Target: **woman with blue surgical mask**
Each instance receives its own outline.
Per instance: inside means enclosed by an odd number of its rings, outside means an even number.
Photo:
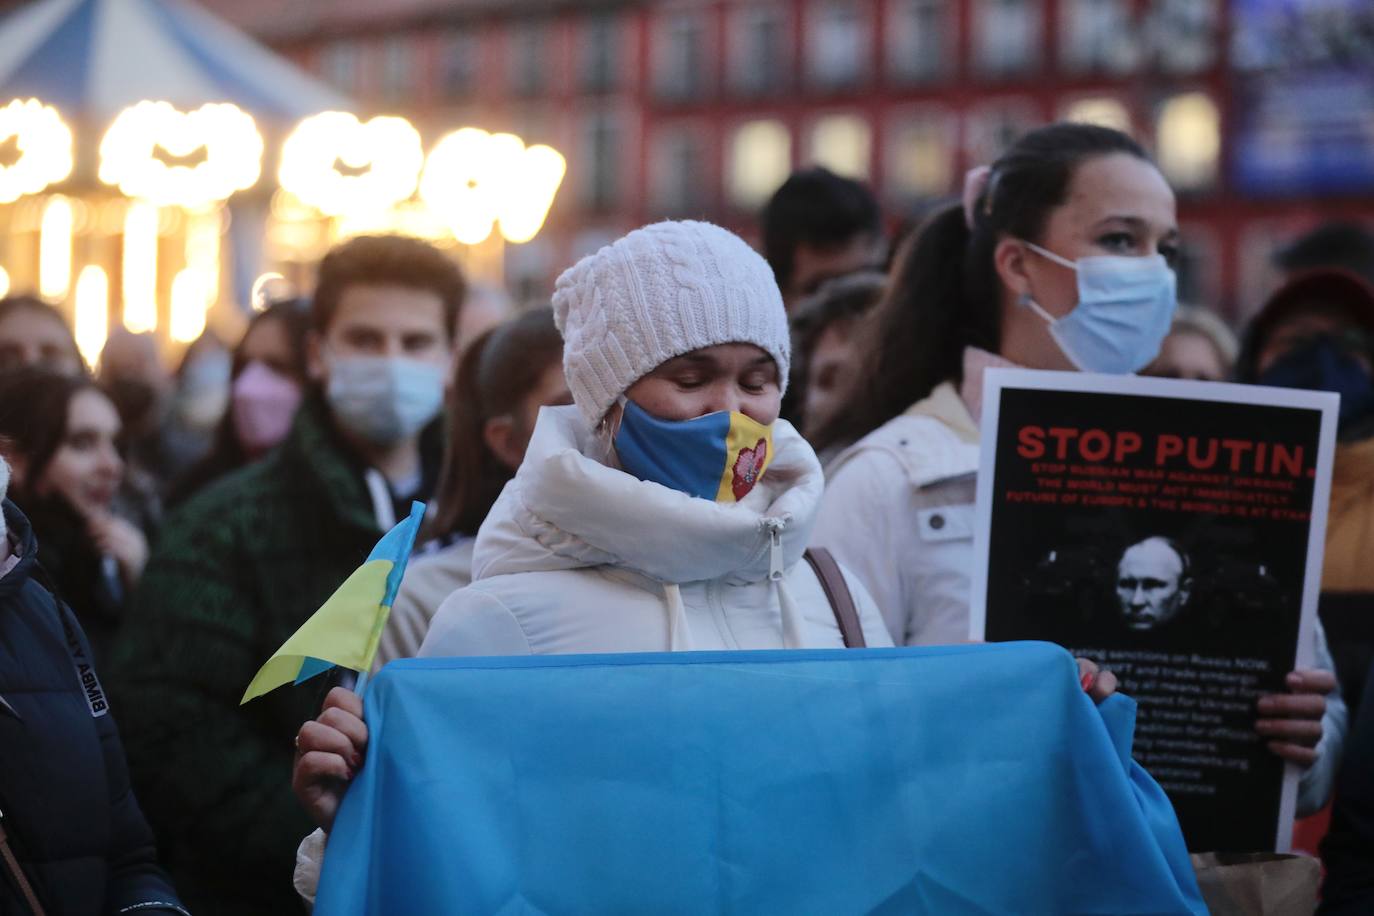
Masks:
[[[1116,130],[1081,124],[1055,124],[1027,133],[993,164],[968,173],[963,202],[934,215],[901,253],[890,277],[889,293],[872,322],[867,362],[845,405],[814,438],[818,449],[847,447],[829,467],[830,480],[813,538],[855,572],[878,603],[896,644],[934,644],[967,640],[983,378],[987,368],[1006,367],[1126,374],[1139,372],[1156,359],[1176,309],[1174,262],[1178,246],[1175,196],[1160,172],[1136,141]],[[1263,698],[1257,728],[1280,756],[1309,767],[1317,757],[1326,695],[1334,684],[1326,670],[1290,673],[1290,695]],[[1305,782],[1300,805],[1321,807],[1316,769]]]

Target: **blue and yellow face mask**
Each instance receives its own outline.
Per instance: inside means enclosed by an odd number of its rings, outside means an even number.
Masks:
[[[615,447],[622,469],[643,481],[651,481],[696,497],[722,502],[738,502],[746,496],[763,476],[773,457],[772,425],[762,425],[739,411],[721,411],[684,421],[670,421],[656,418],[628,399],[623,402],[623,417],[615,439]]]

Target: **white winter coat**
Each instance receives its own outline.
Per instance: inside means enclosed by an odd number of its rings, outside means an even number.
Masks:
[[[451,595],[441,607],[420,650],[422,657],[843,646],[840,630],[819,581],[802,558],[825,486],[821,469],[812,449],[789,424],[780,420],[774,432],[775,458],[766,475],[741,504],[722,505],[637,479],[598,460],[599,444],[574,407],[543,409],[523,464],[501,495],[479,534],[473,561],[474,584]],[[868,646],[891,645],[880,615],[856,577],[848,576]]]
[[[802,561],[825,484],[815,452],[785,420],[775,425],[775,460],[754,490],[737,506],[722,505],[639,480],[592,457],[598,446],[575,407],[543,408],[521,468],[499,498],[478,536],[473,558],[473,583],[444,600],[419,651],[420,656],[471,656],[723,649],[842,648],[843,640],[831,606],[809,565]],[[298,848],[294,887],[312,905],[327,837],[317,829]],[[883,618],[857,578],[846,573],[868,647],[892,646]]]
[[[978,428],[952,383],[938,386],[930,396],[841,453],[830,466],[830,479],[812,541],[831,550],[840,562],[853,570],[873,595],[895,642],[906,645],[956,643],[969,639],[969,590],[973,556],[975,482],[979,459]]]

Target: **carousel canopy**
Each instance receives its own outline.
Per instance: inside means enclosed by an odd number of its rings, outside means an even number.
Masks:
[[[351,108],[350,102],[317,80],[204,10],[179,0],[38,0],[0,20],[0,98],[36,98],[56,106],[69,117],[105,119],[145,99],[164,100],[184,110],[212,102],[232,102],[260,119],[290,121],[325,110]]]

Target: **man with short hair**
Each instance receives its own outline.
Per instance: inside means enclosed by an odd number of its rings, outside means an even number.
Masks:
[[[883,270],[887,252],[878,201],[865,185],[839,176],[823,168],[815,167],[794,173],[771,198],[761,214],[763,254],[771,266],[788,312],[803,298],[815,292],[827,280],[865,269]]]
[[[239,698],[259,667],[365,559],[380,535],[406,514],[411,500],[429,498],[439,464],[438,418],[465,284],[456,264],[425,242],[399,237],[360,237],[340,245],[322,261],[313,304],[308,366],[313,385],[286,441],[265,459],[216,483],[180,508],[167,522],[137,593],[116,654],[116,694],[124,705],[126,742],[138,791],[188,905],[196,913],[299,913],[291,882],[296,843],[310,825],[291,794],[292,736],[319,706],[319,688],[283,689],[241,708]]]
[[[1126,548],[1118,564],[1116,589],[1122,615],[1128,628],[1138,631],[1149,631],[1168,624],[1186,607],[1191,588],[1188,557],[1174,542],[1162,537],[1150,537]]]

